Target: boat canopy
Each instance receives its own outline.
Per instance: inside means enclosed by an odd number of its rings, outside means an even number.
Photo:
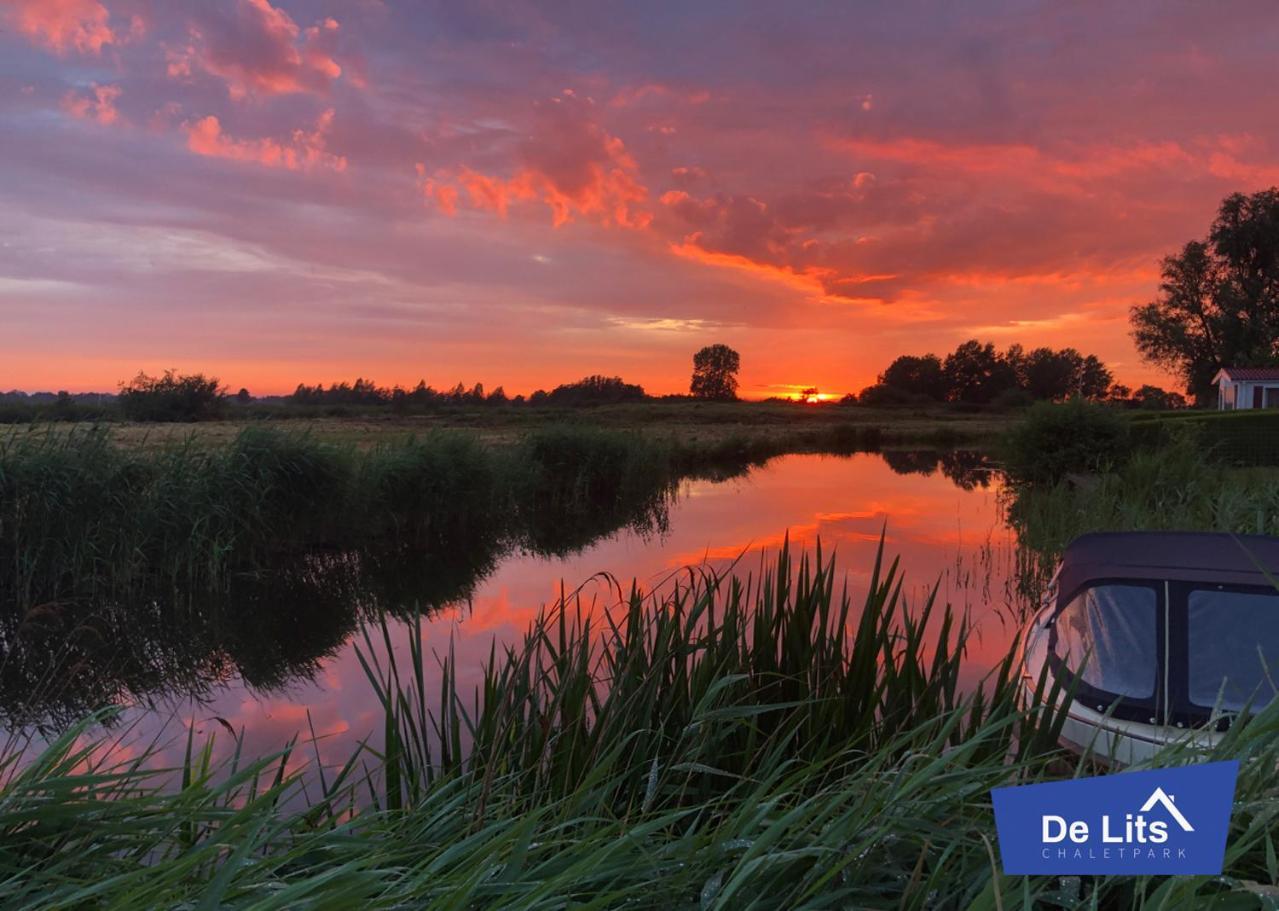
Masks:
[[[1255,710],[1276,698],[1279,675],[1279,538],[1206,533],[1094,533],[1077,538],[1065,551],[1057,577],[1057,599],[1049,620],[1048,661],[1056,677],[1064,673],[1078,684],[1077,698],[1101,712],[1112,706],[1117,717],[1149,723],[1201,723],[1214,711],[1237,712],[1250,705]]]
[[[1167,532],[1108,532],[1083,535],[1072,542],[1063,554],[1057,581],[1057,590],[1063,603],[1088,583],[1106,579],[1132,579],[1186,581],[1232,585],[1279,586],[1279,539],[1257,535],[1238,535],[1221,533]]]

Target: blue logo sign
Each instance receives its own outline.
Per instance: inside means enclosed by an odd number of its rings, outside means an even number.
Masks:
[[[1191,766],[1124,773],[1064,781],[994,789],[992,793],[1004,872],[1011,875],[1052,874],[1139,875],[1148,874],[1217,874],[1221,872],[1238,767],[1237,760]]]

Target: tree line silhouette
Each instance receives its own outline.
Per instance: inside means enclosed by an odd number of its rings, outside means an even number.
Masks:
[[[448,390],[439,390],[421,380],[415,387],[382,386],[367,378],[316,385],[299,384],[292,394],[255,399],[244,387],[232,396],[218,378],[199,373],[183,375],[171,369],[156,377],[141,372],[121,386],[117,396],[73,396],[68,393],[27,395],[16,391],[0,395],[0,422],[32,420],[103,420],[117,415],[132,421],[165,422],[217,420],[228,416],[232,408],[252,404],[289,407],[330,409],[335,413],[356,410],[387,408],[400,414],[454,407],[551,406],[581,407],[661,400],[736,400],[740,355],[724,344],[708,345],[696,353],[689,396],[649,396],[641,385],[626,382],[619,377],[596,374],[546,390],[541,388],[526,396],[508,396],[501,385],[488,392],[480,382],[469,387],[460,382]]]
[[[919,404],[931,402],[948,402],[981,405],[996,403],[1007,404],[1037,400],[1063,400],[1075,397],[1096,400],[1107,399],[1113,384],[1113,375],[1096,355],[1083,355],[1074,348],[1054,349],[1042,347],[1028,351],[1016,344],[1001,352],[990,342],[982,343],[974,339],[961,344],[943,359],[931,353],[920,356],[906,355],[896,358],[880,375],[877,382],[857,395],[857,401],[868,405]]]
[[[1187,405],[1183,395],[1146,384],[1135,391],[1114,382],[1110,369],[1095,355],[1084,355],[1072,347],[1057,349],[1042,346],[1028,351],[1017,343],[1000,352],[993,343],[975,340],[965,341],[943,359],[935,354],[898,356],[879,376],[876,383],[855,395],[846,396],[844,402],[876,406],[944,404],[1015,407],[1038,401],[1061,401],[1077,399],[1151,409],[1181,408]]]

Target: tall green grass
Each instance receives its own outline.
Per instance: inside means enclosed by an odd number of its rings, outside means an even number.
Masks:
[[[147,752],[130,760],[92,745],[92,717],[24,765],[12,751],[0,759],[0,904],[15,908],[763,908],[1182,908],[1225,899],[1228,907],[1259,907],[1265,886],[1278,878],[1272,829],[1279,801],[1279,712],[1272,708],[1229,732],[1217,753],[1243,759],[1224,876],[1084,880],[1004,877],[1000,872],[988,789],[1060,773],[1063,759],[1051,749],[1061,717],[1018,708],[1012,659],[993,671],[980,693],[961,693],[956,670],[969,633],[959,617],[929,601],[907,612],[896,565],[878,565],[866,601],[850,605],[829,559],[792,559],[785,552],[759,576],[690,574],[679,587],[648,598],[635,591],[600,625],[568,598],[537,619],[524,641],[491,658],[478,693],[459,692],[450,658],[439,691],[425,692],[427,658],[418,647],[396,664],[372,659],[383,631],[372,627],[363,655],[386,716],[383,734],[337,770],[297,770],[304,744],[253,760],[237,755],[220,767],[190,739],[180,768],[156,771]],[[1161,762],[1201,759],[1172,751]]]
[[[480,694],[457,693],[452,656],[443,658],[443,694],[423,690],[420,653],[410,655],[409,672],[373,661],[375,642],[365,641],[366,669],[394,727],[385,732],[387,755],[401,789],[392,788],[387,800],[394,805],[411,804],[442,775],[466,773],[489,776],[519,769],[536,770],[535,790],[570,788],[602,763],[626,766],[632,786],[619,797],[619,807],[703,798],[730,781],[758,775],[758,765],[777,753],[795,758],[839,752],[891,750],[907,731],[930,737],[942,730],[953,745],[967,743],[991,716],[1008,716],[1018,680],[1011,653],[974,696],[961,685],[962,656],[971,631],[964,619],[928,600],[914,613],[904,610],[898,564],[872,566],[867,600],[855,606],[820,548],[794,564],[786,546],[775,562],[750,575],[692,571],[659,595],[648,595],[633,586],[614,611],[592,612],[577,599],[563,599],[538,619],[522,642],[491,658]],[[1009,746],[1006,738],[983,747],[1001,757]],[[684,757],[680,769],[664,764],[671,753]]]

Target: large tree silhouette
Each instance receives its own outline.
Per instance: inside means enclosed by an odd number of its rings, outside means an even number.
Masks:
[[[1152,302],[1131,309],[1132,334],[1143,359],[1179,374],[1187,391],[1201,403],[1212,400],[1212,377],[1220,367],[1273,363],[1279,353],[1279,189],[1273,188],[1250,195],[1235,194],[1224,199],[1206,241],[1193,241],[1163,261],[1159,296]]]
[[[914,395],[926,397],[935,400],[944,399],[946,394],[946,384],[941,360],[933,353],[920,356],[903,355],[895,359],[879,377],[878,382],[882,385]]]
[[[723,344],[715,344],[704,347],[693,356],[694,368],[690,385],[690,393],[697,398],[734,401],[737,397],[738,380],[736,375],[740,367],[740,356],[735,350]]]
[[[943,365],[943,372],[950,400],[973,404],[987,404],[1001,393],[1018,387],[1016,371],[1006,358],[1000,355],[992,343],[983,344],[976,340],[970,340],[957,347],[955,351],[947,356]]]

